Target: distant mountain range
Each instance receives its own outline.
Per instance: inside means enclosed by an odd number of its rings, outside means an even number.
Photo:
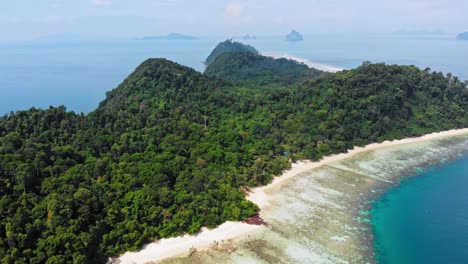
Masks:
[[[401,29],[403,30],[398,30],[393,32],[393,34],[398,35],[439,35],[446,34],[446,32],[445,31],[440,29],[430,30],[413,30]]]
[[[463,32],[465,33],[461,33],[457,35],[457,39],[462,40],[468,40],[468,32]]]
[[[140,39],[143,40],[193,40],[197,39],[197,38],[193,36],[185,35],[177,33],[171,33],[167,35],[157,36],[146,36]]]

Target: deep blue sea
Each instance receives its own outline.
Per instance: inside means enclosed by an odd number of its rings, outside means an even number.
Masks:
[[[217,43],[226,39],[225,37],[203,37],[194,41],[146,41],[125,39],[72,41],[56,41],[46,40],[9,44],[0,44],[0,115],[11,111],[27,109],[33,106],[45,108],[50,105],[57,106],[63,104],[70,110],[86,113],[93,110],[104,97],[106,92],[114,88],[144,60],[151,57],[164,57],[203,72],[203,62]],[[315,36],[305,36],[305,41],[298,43],[286,43],[282,37],[260,37],[254,41],[247,41],[262,52],[283,53],[321,63],[346,68],[359,66],[363,61],[382,62],[393,64],[412,64],[423,68],[428,67],[438,71],[450,72],[468,81],[468,41],[457,41],[454,36],[447,35],[435,36],[363,35],[317,35]]]
[[[373,229],[376,241],[375,245],[379,263],[392,264],[415,264],[419,263],[432,264],[468,264],[468,155],[463,158],[441,167],[434,168],[416,177],[410,178],[398,187],[394,188],[383,195],[375,202],[371,212]]]

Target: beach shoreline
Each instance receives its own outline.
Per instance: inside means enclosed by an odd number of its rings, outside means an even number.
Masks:
[[[273,186],[278,185],[304,172],[335,162],[353,157],[354,155],[369,151],[376,150],[381,148],[392,147],[400,145],[416,143],[424,141],[466,134],[468,134],[468,128],[456,129],[428,134],[418,137],[389,141],[385,141],[381,143],[372,143],[362,147],[355,147],[346,153],[335,154],[325,157],[319,161],[311,161],[309,160],[293,163],[291,169],[284,172],[281,176],[275,177],[271,183],[267,185],[253,189],[252,192],[247,195],[247,199],[255,203],[261,208],[265,206],[268,202],[268,197],[265,195],[265,191]]]
[[[281,53],[267,52],[262,52],[261,55],[263,56],[270,57],[276,59],[282,59],[282,58],[296,61],[304,64],[311,68],[315,68],[315,69],[327,72],[334,73],[344,70],[346,69],[330,65],[315,62],[305,59],[298,57],[296,57],[286,53],[280,54]]]
[[[319,161],[314,162],[310,161],[303,161],[292,164],[292,168],[286,171],[281,175],[277,177],[269,184],[265,186],[252,189],[246,198],[255,203],[261,208],[259,216],[272,219],[271,212],[277,210],[278,206],[274,210],[269,208],[275,208],[274,194],[279,189],[290,184],[292,179],[300,180],[299,175],[349,159],[363,153],[368,153],[375,150],[441,139],[464,135],[468,134],[468,128],[463,128],[429,134],[419,137],[370,144],[363,147],[357,147],[345,153],[328,156]],[[205,228],[198,234],[194,236],[187,235],[180,237],[165,239],[149,244],[138,252],[128,252],[118,258],[119,263],[147,263],[163,261],[171,258],[187,256],[191,248],[195,248],[199,251],[208,250],[214,241],[240,240],[253,233],[265,232],[266,227],[251,225],[239,222],[228,222],[216,228],[211,230]],[[355,204],[360,200],[369,200],[371,196],[375,196],[375,193],[369,194],[361,194],[363,195],[354,194],[350,196]],[[370,242],[372,238],[364,238],[363,240],[355,243],[357,245],[366,245],[359,253],[369,252]],[[390,181],[382,178],[377,181],[367,183],[369,186],[363,186],[363,190],[371,186],[375,186],[375,182],[382,182],[384,185],[395,184]],[[349,211],[345,218],[358,213]],[[339,241],[348,238],[338,237],[333,237],[333,239]],[[321,200],[323,195],[317,195],[314,199]]]

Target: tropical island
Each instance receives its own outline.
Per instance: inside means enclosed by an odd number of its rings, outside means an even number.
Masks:
[[[141,40],[196,40],[197,38],[193,36],[185,35],[177,33],[169,33],[169,34],[161,36],[146,36],[140,39]]]
[[[468,40],[468,32],[463,32],[465,33],[459,33],[461,34],[457,35],[457,39],[460,40]]]
[[[293,30],[285,37],[286,41],[293,42],[298,42],[303,41],[303,37],[300,33],[295,30]]]
[[[355,69],[341,71],[333,74],[313,69],[292,60],[264,57],[253,47],[227,40],[217,46],[207,59],[207,67],[204,74],[165,59],[147,59],[117,87],[108,93],[96,110],[86,115],[67,111],[64,106],[16,111],[0,118],[0,224],[5,232],[0,232],[0,259],[2,263],[105,263],[108,258],[139,249],[147,242],[187,234],[196,234],[204,227],[213,228],[229,221],[247,221],[258,214],[259,208],[254,199],[246,199],[249,189],[267,184],[298,160],[317,161],[328,155],[346,152],[356,146],[468,127],[468,91],[465,83],[453,76],[411,66],[364,63]],[[336,185],[354,189],[355,179],[347,177]],[[353,164],[347,163],[333,169],[353,171]],[[307,186],[315,182],[327,184],[324,179],[311,179]],[[345,237],[333,237],[334,241],[347,241]],[[262,248],[257,244],[251,244],[253,248]],[[367,183],[369,178],[358,178]],[[404,157],[419,156],[411,153]]]

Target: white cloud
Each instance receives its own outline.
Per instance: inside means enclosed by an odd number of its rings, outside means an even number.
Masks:
[[[91,3],[94,6],[108,6],[112,5],[112,1],[110,0],[92,0]]]
[[[244,13],[246,6],[245,4],[239,3],[229,3],[225,8],[224,13],[225,17],[231,19],[238,19],[242,17]]]

